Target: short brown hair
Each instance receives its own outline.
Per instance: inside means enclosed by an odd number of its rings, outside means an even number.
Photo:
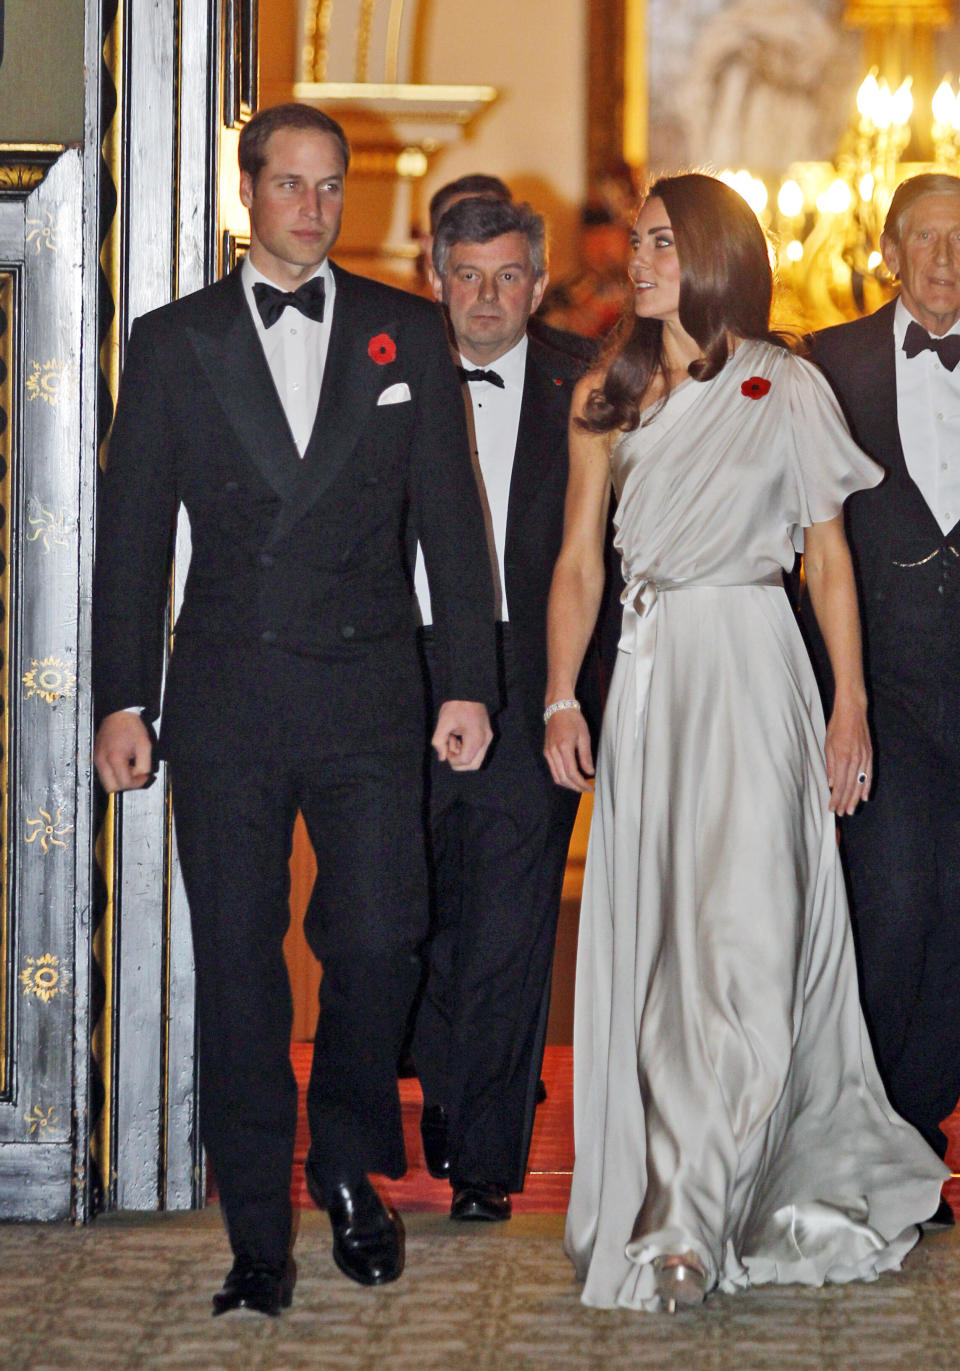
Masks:
[[[477,195],[458,200],[441,216],[433,242],[433,265],[438,276],[444,277],[451,248],[458,243],[485,243],[508,233],[519,232],[527,238],[532,269],[538,279],[547,270],[547,246],[544,219],[527,204],[493,198],[487,195]]]
[[[247,173],[254,184],[267,159],[267,143],[272,134],[281,129],[296,129],[311,130],[332,136],[338,144],[343,158],[344,173],[348,169],[350,157],[349,143],[342,128],[334,119],[312,106],[291,102],[264,108],[256,112],[242,128],[239,139],[238,158],[241,174]]]
[[[883,236],[899,247],[903,221],[908,211],[921,199],[933,194],[960,194],[960,177],[945,173],[922,173],[904,180],[897,188],[892,199],[884,222]]]

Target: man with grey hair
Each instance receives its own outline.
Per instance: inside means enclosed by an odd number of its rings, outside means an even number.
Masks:
[[[448,1176],[453,1188],[451,1217],[465,1220],[505,1220],[511,1213],[510,1192],[522,1190],[545,1037],[552,956],[567,848],[578,798],[554,785],[542,756],[546,653],[546,607],[553,566],[560,546],[568,465],[567,424],[573,387],[582,367],[574,359],[527,336],[527,324],[548,283],[544,221],[526,205],[472,196],[452,205],[440,220],[433,246],[437,297],[446,307],[461,370],[477,475],[485,510],[495,584],[503,707],[497,718],[490,762],[466,784],[450,784],[439,767],[431,767],[430,822],[435,902],[426,981],[412,1048],[424,1095],[422,1124],[425,1158],[433,1175]],[[577,692],[593,726],[600,721],[597,653],[590,653]],[[418,558],[416,583],[424,620],[424,655],[431,684],[438,666],[432,638],[429,593]]]
[[[865,319],[827,329],[814,337],[813,356],[833,384],[857,440],[889,473],[880,487],[853,495],[846,504],[848,536],[856,563],[877,770],[870,803],[843,823],[843,838],[859,952],[863,999],[880,1069],[893,1104],[943,1157],[947,1143],[939,1124],[955,1109],[960,1091],[960,365],[960,177],[925,173],[903,182],[892,199],[881,242],[885,264],[900,284],[900,297]],[[943,1204],[943,1221],[953,1221]]]

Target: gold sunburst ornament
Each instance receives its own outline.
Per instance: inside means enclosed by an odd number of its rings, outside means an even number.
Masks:
[[[25,536],[28,543],[41,542],[44,553],[50,552],[52,546],[65,547],[69,546],[66,516],[61,508],[55,514],[37,502],[38,515],[28,514],[27,522],[33,530]]]
[[[56,254],[57,249],[56,228],[53,213],[46,209],[43,220],[27,217],[25,241],[34,248],[36,253],[41,252],[44,248]]]
[[[54,814],[40,807],[37,818],[26,817],[27,833],[25,837],[25,844],[32,844],[38,841],[42,851],[45,855],[54,848],[66,849],[67,844],[60,839],[73,831],[73,826],[62,822],[62,810],[58,807]]]
[[[76,377],[76,370],[71,362],[53,359],[42,362],[35,360],[30,363],[30,370],[26,379],[26,393],[29,401],[41,400],[55,407],[63,396],[67,393]]]
[[[29,1135],[43,1134],[46,1130],[55,1126],[58,1122],[58,1118],[53,1114],[53,1105],[44,1112],[38,1105],[34,1105],[32,1110],[24,1115],[24,1120],[29,1126]]]
[[[71,664],[53,656],[48,656],[40,660],[32,659],[30,668],[21,679],[26,691],[25,700],[37,696],[51,705],[55,704],[59,699],[72,698],[75,692],[77,680]]]
[[[19,978],[24,988],[24,996],[33,996],[44,1003],[48,1003],[57,997],[64,987],[64,977],[61,971],[59,958],[53,954],[47,953],[38,958],[28,957]]]

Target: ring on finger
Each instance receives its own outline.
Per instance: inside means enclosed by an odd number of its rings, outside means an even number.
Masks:
[[[857,777],[858,784],[863,785],[867,784],[868,778],[866,771],[860,771]]]

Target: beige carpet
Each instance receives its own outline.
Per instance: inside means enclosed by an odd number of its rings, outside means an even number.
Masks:
[[[299,1281],[293,1307],[276,1322],[241,1313],[212,1320],[209,1299],[230,1261],[217,1214],[106,1216],[86,1229],[40,1225],[0,1225],[0,1362],[6,1371],[135,1371],[296,1371],[306,1367],[321,1371],[523,1371],[532,1367],[562,1371],[815,1371],[876,1371],[891,1368],[955,1371],[960,1345],[960,1231],[925,1238],[902,1271],[871,1284],[814,1291],[791,1288],[712,1297],[702,1310],[674,1318],[584,1310],[560,1245],[560,1216],[520,1216],[507,1225],[465,1230],[439,1215],[417,1214],[408,1219],[408,1264],[401,1282],[379,1290],[364,1290],[343,1279],[331,1261],[326,1217],[304,1213],[297,1245]]]

